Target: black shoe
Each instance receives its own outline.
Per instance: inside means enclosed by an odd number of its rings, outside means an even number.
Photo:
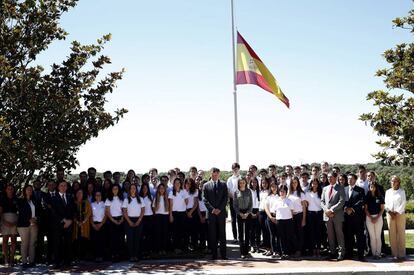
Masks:
[[[234,244],[237,244],[238,242],[239,241],[235,238],[233,241]]]
[[[31,266],[27,263],[26,263],[22,265],[22,268],[25,269],[30,267]]]
[[[344,256],[340,255],[339,255],[336,260],[339,261],[343,261],[344,260]]]
[[[223,256],[222,255],[221,260],[227,260],[229,259],[225,256]]]
[[[217,260],[217,256],[215,255],[214,255],[210,258],[213,260]]]

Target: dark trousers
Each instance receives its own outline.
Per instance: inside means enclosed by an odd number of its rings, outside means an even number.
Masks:
[[[217,258],[217,251],[218,241],[220,244],[220,254],[222,258],[226,258],[226,238],[225,223],[226,215],[225,211],[221,211],[219,215],[214,215],[216,214],[209,213],[208,227],[210,243],[213,258]]]
[[[194,248],[197,246],[198,242],[197,232],[199,220],[198,214],[198,210],[196,209],[192,214],[190,219],[187,215],[190,209],[187,209],[186,218],[186,225],[187,229],[186,231],[188,234],[188,239],[187,243],[192,244],[190,245]]]
[[[239,237],[239,243],[240,251],[241,255],[246,255],[249,253],[249,249],[251,230],[251,219],[250,214],[246,219],[242,219],[239,214],[238,216],[237,214],[237,222]],[[246,211],[239,211],[242,213],[246,213]]]
[[[167,250],[168,242],[168,233],[169,219],[169,215],[157,214],[154,217],[154,227],[155,235],[157,253],[158,252]]]
[[[47,239],[46,250],[46,259],[48,263],[50,263],[55,262],[55,258],[56,254],[54,252],[54,247],[53,243],[55,236],[54,237],[55,232],[54,227],[48,226],[46,226],[45,229],[45,234]]]
[[[128,253],[130,258],[133,257],[140,258],[141,254],[141,246],[140,246],[142,234],[143,225],[143,221],[141,221],[140,225],[133,227],[132,227],[126,222],[125,221],[126,227],[126,240],[128,249]],[[133,224],[134,223],[138,221],[139,217],[129,217]]]
[[[364,233],[364,216],[360,215],[356,215],[354,214],[350,215],[345,214],[345,221],[344,225],[345,227],[345,238],[346,256],[352,257],[354,246],[355,248],[355,236],[356,238],[356,244],[358,252],[358,257],[363,257],[364,255],[365,238]]]
[[[207,243],[208,237],[208,221],[207,219],[203,220],[206,222],[202,223],[200,218],[198,225],[198,230],[199,246],[201,249],[205,249],[207,246],[206,241]],[[202,217],[206,218],[206,212],[200,212]]]
[[[320,249],[321,245],[322,227],[324,227],[323,218],[323,211],[308,211],[307,214],[307,218],[309,233],[307,236],[310,242],[310,249]]]
[[[233,200],[231,197],[229,200],[230,211],[231,217],[232,231],[234,240],[237,240],[238,233],[237,230],[237,217],[233,204]]]
[[[109,232],[110,238],[110,247],[112,259],[113,258],[117,260],[121,257],[122,251],[122,247],[123,249],[125,241],[124,230],[124,226],[122,222],[119,226],[111,221],[110,224]],[[117,217],[112,217],[116,220],[119,221],[121,218],[121,216]]]
[[[295,231],[293,219],[287,219],[285,220],[277,220],[277,228],[278,234],[280,237],[280,247],[282,255],[285,254],[287,255],[291,253],[293,247],[297,247],[296,236],[290,233]]]
[[[270,246],[270,236],[269,229],[267,225],[267,215],[265,211],[259,211],[259,221],[262,238],[262,246],[266,248],[269,248]]]
[[[275,253],[279,253],[280,251],[280,245],[279,241],[280,241],[278,236],[277,225],[268,218],[267,217],[266,222],[267,227],[270,237],[270,245],[271,251]]]
[[[298,213],[294,215],[293,214],[293,218],[296,240],[296,245],[295,250],[298,251],[302,251],[304,248],[304,228],[302,225],[303,213]]]
[[[257,215],[254,219],[252,216],[251,221],[251,228],[250,233],[251,231],[250,240],[250,245],[254,248],[259,248],[260,244],[260,236],[261,230],[259,220],[259,214],[258,209],[253,209],[252,213]]]
[[[66,264],[64,265],[69,265],[72,259],[72,226],[69,226],[69,227],[65,229],[63,228],[63,224],[58,224],[60,225],[56,225],[53,229],[54,230],[53,239],[53,251],[55,258],[55,262],[57,265]]]
[[[95,230],[92,226],[91,229],[91,238],[93,245],[94,257],[97,258],[103,258],[104,254],[104,245],[106,242],[105,229],[105,225],[103,225],[99,230]],[[93,223],[97,224],[100,222],[95,222]]]
[[[152,215],[147,215],[149,216],[144,216],[142,222],[143,226],[142,233],[142,248],[143,252],[148,253],[152,252],[154,241],[153,242],[154,232],[154,216]]]
[[[187,220],[186,217],[186,212],[184,211],[180,212],[176,211],[173,211],[173,220],[174,218],[173,225],[173,246],[175,249],[179,249],[183,250],[187,248],[187,244],[186,240],[187,240],[185,229],[186,229],[186,225],[185,224]]]
[[[77,230],[79,230],[79,234],[73,242],[73,254],[74,260],[85,260],[89,253],[89,240],[86,238],[82,237],[80,233],[80,229]]]
[[[46,234],[45,229],[45,225],[43,219],[38,218],[41,220],[38,220],[38,230],[36,246],[35,255],[35,261],[38,263],[43,262],[43,257],[45,253],[45,247],[44,238]]]

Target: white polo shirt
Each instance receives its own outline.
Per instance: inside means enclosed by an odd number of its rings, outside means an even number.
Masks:
[[[270,212],[270,213],[275,214],[276,212],[276,203],[279,197],[278,195],[272,194],[266,198],[266,205]]]
[[[189,192],[185,190],[185,192],[187,192],[188,198],[187,209],[192,209],[194,205],[194,199],[197,198],[198,198],[198,192],[200,191],[196,190],[193,194],[190,194]]]
[[[254,209],[258,209],[259,207],[259,199],[257,193],[257,191],[253,190],[250,189],[252,193],[252,208]]]
[[[98,202],[100,203],[94,202],[92,202],[91,205],[93,222],[102,222],[104,218],[105,214],[105,203],[102,201]]]
[[[186,207],[187,208],[185,200],[189,197],[187,192],[184,190],[180,190],[180,191],[175,194],[177,195],[173,195],[173,191],[170,192],[168,198],[171,199],[172,199],[173,205],[172,211],[182,212],[186,211]]]
[[[158,209],[155,210],[155,212],[155,214],[160,214],[164,215],[169,214],[169,213],[166,208],[165,206],[164,197],[165,196],[160,196],[159,199],[159,204]],[[153,201],[153,205],[154,209],[155,209],[155,198]]]
[[[140,217],[142,209],[144,206],[142,202],[143,202],[141,197],[140,201],[141,200],[140,202],[138,202],[136,197],[132,198],[131,197],[131,202],[128,201],[128,198],[125,198],[123,202],[122,208],[127,209],[128,218],[129,217]]]
[[[105,206],[109,206],[110,208],[110,215],[113,217],[117,217],[122,216],[122,203],[123,203],[119,198],[118,196],[114,196],[112,201],[108,200],[110,199],[106,199],[105,204]]]
[[[321,198],[319,197],[317,192],[309,191],[308,191],[305,196],[305,199],[308,203],[308,211],[320,211],[322,210],[321,203]]]
[[[290,194],[288,197],[291,201],[293,204],[293,210],[295,214],[303,212],[302,201],[305,200],[305,194],[303,193],[300,194],[300,197],[297,196],[297,192],[294,192],[294,194]]]
[[[267,197],[268,197],[269,191],[267,190],[261,190],[259,194],[260,201],[259,204],[259,211],[264,211]]]
[[[276,213],[276,219],[279,220],[285,220],[292,219],[293,215],[292,214],[292,210],[294,209],[292,201],[287,198],[283,199],[279,197],[278,197],[275,203]]]
[[[153,215],[152,204],[152,203],[148,196],[147,196],[143,198],[142,197],[142,201],[145,207],[144,216],[149,216]]]

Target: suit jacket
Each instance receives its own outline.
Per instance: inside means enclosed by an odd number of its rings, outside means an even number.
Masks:
[[[363,218],[365,214],[363,209],[365,198],[365,190],[362,188],[358,186],[354,185],[351,195],[349,193],[349,186],[345,187],[345,193],[346,201],[344,205],[344,207],[353,208],[354,212],[349,216],[357,216],[361,218]],[[346,212],[345,215],[347,216]]]
[[[67,193],[65,194],[66,200],[66,206],[62,198],[59,193],[58,191],[55,196],[51,198],[51,211],[53,222],[55,226],[59,226],[63,224],[62,223],[63,219],[68,219],[72,220],[74,219],[75,207],[74,201],[72,196],[71,196]]]
[[[225,213],[225,209],[228,199],[228,191],[226,183],[220,181],[220,179],[217,183],[217,187],[215,191],[214,187],[214,183],[211,179],[210,181],[206,183],[203,187],[203,200],[207,209],[210,215],[213,209],[217,209],[221,210],[221,213]]]
[[[17,226],[20,227],[29,227],[30,225],[30,220],[32,217],[32,213],[30,205],[26,198],[22,198],[24,199],[19,199],[18,204],[18,217]],[[35,206],[35,216],[37,216],[37,210]]]
[[[339,222],[344,220],[344,214],[343,209],[345,201],[345,194],[344,187],[337,183],[333,186],[331,197],[329,197],[330,189],[331,189],[331,185],[329,185],[323,188],[321,199],[321,206],[324,212],[324,220],[327,221],[330,219],[326,216],[325,211],[330,210],[334,211],[334,216],[332,219]]]

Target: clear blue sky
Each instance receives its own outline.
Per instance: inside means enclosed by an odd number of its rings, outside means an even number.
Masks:
[[[93,165],[100,171],[109,169],[125,171],[131,167],[141,173],[154,166],[164,171],[177,166],[186,171],[192,164],[204,169],[216,166],[228,170],[235,159],[232,83],[231,21],[229,0],[190,1],[186,0],[164,1],[157,0],[147,1],[81,0],[77,7],[63,17],[62,25],[70,34],[65,42],[54,43],[37,62],[44,64],[61,61],[68,53],[69,41],[76,40],[85,43],[92,43],[103,34],[112,33],[113,39],[104,51],[113,61],[108,71],[126,68],[125,76],[109,99],[108,110],[125,107],[130,111],[119,124],[105,131],[82,147],[78,155],[80,162],[77,172]],[[387,65],[380,54],[397,43],[412,41],[412,35],[399,29],[393,29],[391,19],[405,15],[414,6],[411,0],[287,1],[259,1],[235,0],[236,26],[274,75],[291,103],[290,110],[270,94],[252,85],[238,86],[239,110],[240,162],[243,169],[254,162],[261,168],[271,163],[282,165],[326,160],[330,162],[353,163],[373,161],[371,154],[377,150],[375,134],[358,119],[360,114],[373,109],[365,94],[373,90],[384,88],[382,80],[374,76],[376,70]]]

